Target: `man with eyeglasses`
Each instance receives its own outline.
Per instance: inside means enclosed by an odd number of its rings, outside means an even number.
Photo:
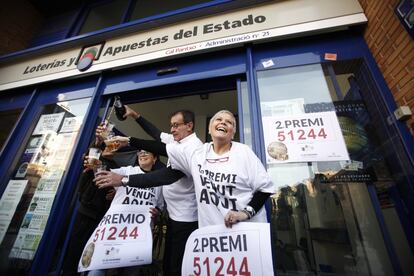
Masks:
[[[169,217],[167,224],[166,241],[163,265],[164,275],[181,275],[181,268],[186,242],[190,234],[198,228],[198,218],[196,197],[192,178],[187,177],[183,177],[171,185],[162,187],[163,196],[165,200]],[[125,105],[126,109],[125,117],[131,117],[153,138],[166,144],[172,143],[190,145],[196,147],[202,144],[194,132],[195,120],[195,116],[193,112],[188,110],[178,110],[170,115],[170,134],[162,132],[137,112]]]

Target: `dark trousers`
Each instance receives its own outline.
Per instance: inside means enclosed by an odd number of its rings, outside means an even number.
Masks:
[[[77,272],[78,264],[85,245],[95,229],[99,222],[95,219],[93,219],[80,213],[77,213],[70,238],[65,257],[63,265],[63,274],[61,274],[65,276],[74,275],[80,275]]]
[[[182,262],[184,254],[186,242],[191,233],[198,228],[198,222],[183,222],[175,221],[169,218],[167,224],[166,238],[165,245],[165,249],[163,261],[163,276],[181,276],[181,272]]]

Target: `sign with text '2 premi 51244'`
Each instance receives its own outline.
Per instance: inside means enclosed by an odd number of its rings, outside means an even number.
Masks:
[[[321,112],[317,113],[308,113],[286,116],[262,117],[267,159],[267,164],[276,163],[301,162],[334,161],[349,160],[349,156],[335,112]]]
[[[270,227],[268,223],[257,223],[245,222],[236,224],[231,229],[227,228],[223,225],[210,226],[201,228],[193,232],[188,239],[186,245],[185,253],[182,266],[182,275],[264,275],[274,275],[273,271],[270,236]]]

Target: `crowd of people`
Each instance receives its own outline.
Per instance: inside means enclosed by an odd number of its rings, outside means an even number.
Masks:
[[[114,138],[118,151],[125,147],[137,149],[138,165],[114,169],[110,158],[115,152],[107,152],[103,162],[108,163],[109,170],[99,172],[93,179],[93,173],[85,169],[81,186],[86,186],[99,196],[101,202],[106,208],[100,207],[99,212],[92,218],[88,217],[89,223],[78,246],[69,246],[63,271],[68,273],[76,269],[81,249],[99,222],[99,216],[107,209],[110,198],[115,198],[111,201],[115,203],[119,195],[127,188],[142,189],[152,189],[155,193],[152,212],[154,218],[163,207],[164,200],[168,216],[163,263],[163,275],[181,275],[181,267],[187,239],[195,229],[207,226],[223,224],[229,228],[240,221],[267,222],[264,205],[269,196],[275,192],[275,187],[261,162],[249,147],[233,140],[236,130],[236,119],[230,111],[224,110],[219,111],[211,118],[208,129],[213,142],[203,144],[194,132],[195,120],[194,113],[188,110],[179,110],[170,115],[170,133],[162,132],[140,114],[127,106],[125,116],[134,119],[154,140],[147,140],[131,137],[118,136]],[[168,156],[168,166],[153,170],[158,155]],[[96,145],[101,146],[106,124],[100,124],[96,130]],[[79,208],[77,221],[84,221],[85,214],[80,211],[84,208]],[[92,272],[88,275],[103,275],[104,271]],[[131,276],[131,270],[124,270]]]

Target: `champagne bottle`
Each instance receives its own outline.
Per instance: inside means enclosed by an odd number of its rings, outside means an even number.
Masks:
[[[119,96],[115,96],[114,100],[114,104],[116,116],[118,119],[118,120],[122,121],[126,119],[126,118],[122,116],[126,113],[126,109],[124,105],[122,103]]]

